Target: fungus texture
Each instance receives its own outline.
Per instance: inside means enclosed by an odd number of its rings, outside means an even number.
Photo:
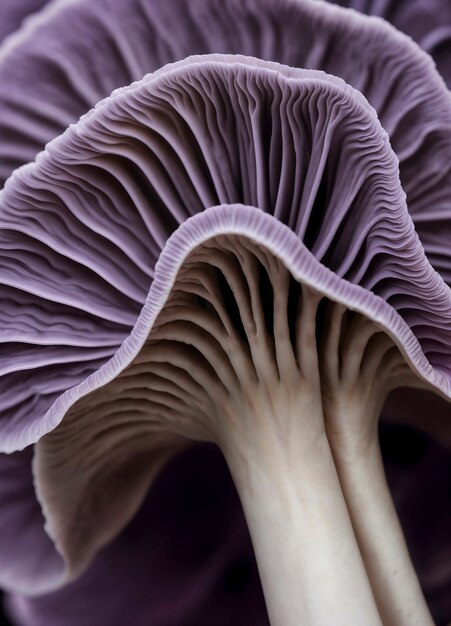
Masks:
[[[43,146],[115,88],[139,79],[146,73],[191,54],[216,52],[243,53],[297,67],[320,69],[340,77],[363,93],[377,113],[400,163],[400,175],[409,210],[429,260],[447,283],[451,282],[449,251],[450,197],[450,147],[451,99],[430,58],[408,39],[382,20],[312,0],[278,0],[269,4],[260,0],[230,1],[218,10],[217,4],[209,0],[159,2],[148,0],[134,0],[126,5],[115,0],[104,0],[94,3],[83,0],[58,0],[26,23],[26,27],[6,43],[0,56],[0,178],[3,182],[14,168],[32,159]],[[439,401],[432,416],[425,420],[423,411],[409,413],[407,420],[444,437],[441,416],[448,411]],[[390,403],[389,412],[395,415],[405,414],[402,395],[400,401]],[[424,403],[421,394],[417,394],[416,407]],[[69,32],[63,26],[72,24]]]
[[[334,3],[343,7],[351,8],[369,15],[380,17],[390,22],[398,29],[408,34],[426,51],[431,55],[437,65],[438,69],[449,87],[451,83],[450,57],[451,53],[451,8],[448,2],[441,0],[434,0],[427,2],[420,0],[385,0],[381,2],[377,0],[333,0]]]
[[[321,624],[339,608],[336,623],[432,624],[384,479],[377,437],[378,418],[390,393],[395,392],[388,412],[404,420],[406,398],[435,398],[440,410],[435,419],[414,402],[407,418],[445,439],[442,429],[451,396],[451,204],[451,97],[427,54],[385,22],[322,2],[231,0],[220,6],[211,0],[178,1],[57,0],[32,19],[0,49],[0,178],[7,180],[0,196],[0,451],[0,505],[6,512],[0,519],[0,585],[17,594],[40,595],[83,580],[100,551],[128,528],[162,467],[192,441],[217,443],[225,457],[246,514],[272,625]],[[23,624],[47,623],[29,608],[40,604],[16,596],[10,607]],[[441,564],[434,590],[451,579],[450,566]],[[201,570],[211,577],[223,558],[215,546],[215,562]],[[103,612],[99,619],[114,625],[124,614]],[[243,530],[232,514],[230,527]]]
[[[399,159],[401,180],[407,195],[409,209],[432,265],[448,280],[449,264],[447,241],[449,224],[450,170],[450,96],[429,57],[408,39],[382,21],[314,0],[285,0],[262,4],[261,0],[229,1],[220,8],[210,0],[157,2],[134,0],[126,6],[116,0],[104,0],[94,3],[87,0],[63,1],[54,3],[27,24],[25,31],[10,39],[0,58],[0,106],[3,140],[0,146],[1,179],[5,180],[13,168],[32,159],[42,146],[116,88],[130,83],[168,63],[199,53],[238,53],[303,68],[319,69],[340,77],[360,91],[375,109]],[[70,32],[63,28],[68,22],[73,26]],[[92,56],[92,46],[101,52]]]
[[[47,0],[21,0],[19,3],[14,0],[3,0],[0,10],[0,42],[6,37],[18,29],[21,24],[26,17],[42,8],[46,4]]]

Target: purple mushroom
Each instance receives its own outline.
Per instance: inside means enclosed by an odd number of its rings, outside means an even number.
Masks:
[[[0,10],[0,42],[6,37],[17,30],[26,17],[38,11],[46,4],[48,0],[21,0],[18,3],[17,0],[3,0]]]
[[[262,9],[261,0],[229,1],[218,14],[216,4],[210,0],[197,0],[184,7],[182,0],[136,2],[136,11],[115,0],[66,2],[62,0],[50,4],[48,8],[27,23],[26,28],[10,39],[0,59],[0,133],[4,138],[0,145],[0,180],[5,180],[13,168],[33,159],[42,146],[115,88],[141,78],[143,74],[194,53],[226,52],[244,53],[297,67],[316,68],[340,76],[363,93],[375,109],[399,159],[401,180],[408,197],[408,207],[429,259],[447,283],[451,283],[448,241],[450,184],[450,96],[429,58],[408,39],[380,20],[311,0],[279,0]],[[439,400],[433,414],[425,420],[423,411],[407,416],[410,422],[431,430],[443,438],[442,414],[448,411]],[[404,401],[394,395],[386,413],[402,416]],[[416,404],[425,403],[421,393],[417,393]],[[174,22],[172,16],[176,13],[185,17]],[[105,53],[92,55],[92,49],[102,49]],[[63,30],[66,23],[73,25],[70,32]],[[235,28],[237,14],[242,30]],[[127,34],[132,31],[135,35],[131,40]],[[258,34],[267,31],[265,38]]]
[[[282,418],[283,450],[268,477],[280,472],[291,441],[310,449],[303,400],[309,396],[319,415],[310,435],[327,434],[328,479],[334,486],[334,510],[341,510],[342,553],[330,550],[318,564],[338,562],[345,550],[350,575],[361,574],[362,588],[342,614],[345,624],[369,608],[389,623],[399,601],[426,623],[427,613],[405,548],[400,557],[408,596],[392,597],[393,580],[385,584],[370,557],[380,529],[370,528],[354,496],[368,487],[347,461],[349,432],[365,432],[373,478],[377,474],[388,527],[400,532],[383,479],[377,443],[377,420],[387,394],[394,388],[410,386],[434,393],[445,408],[449,397],[449,259],[446,245],[449,173],[448,93],[425,56],[406,39],[382,23],[322,4],[288,2],[267,11],[279,17],[275,31],[303,26],[304,39],[298,49],[271,40],[237,30],[211,2],[197,3],[187,23],[181,19],[180,34],[147,50],[138,36],[125,42],[123,20],[141,17],[138,11],[122,14],[118,3],[54,3],[4,48],[0,71],[10,88],[0,93],[7,140],[0,146],[3,175],[33,157],[43,144],[111,90],[162,64],[191,54],[193,40],[205,51],[243,52],[339,74],[362,91],[376,109],[399,159],[408,206],[399,182],[397,161],[371,107],[360,94],[338,79],[313,71],[303,71],[244,57],[194,56],[115,93],[52,144],[31,164],[13,174],[0,198],[3,314],[1,449],[9,453],[33,444],[36,489],[46,521],[46,529],[30,483],[30,448],[6,458],[5,473],[14,466],[18,489],[24,489],[23,510],[10,508],[14,518],[33,520],[1,575],[3,585],[20,593],[43,593],[75,579],[135,515],[161,465],[193,439],[216,442],[225,454],[245,507],[273,623],[287,623],[302,616],[316,621],[335,604],[326,591],[320,605],[306,578],[302,596],[294,589],[290,612],[285,616],[280,586],[292,569],[274,578],[266,544],[272,511],[263,526],[254,514],[265,509],[261,496],[255,508],[245,479],[247,447],[258,416]],[[77,29],[113,41],[124,63],[105,68],[106,53],[88,65]],[[143,37],[170,17],[170,4],[149,3],[145,28],[134,26]],[[256,437],[255,462],[259,473],[277,441]],[[257,2],[239,4],[248,26],[257,15],[266,24]],[[364,72],[385,72],[392,82],[382,94]],[[61,39],[58,25],[72,18],[77,36]],[[50,57],[39,43],[45,35],[55,46]],[[15,78],[8,69],[15,57],[24,73]],[[314,24],[322,29],[316,45],[307,36]],[[301,549],[305,570],[312,572],[314,561]],[[43,72],[40,84],[28,82],[37,67]],[[283,536],[273,536],[279,555],[284,555]],[[276,484],[251,484],[261,495]],[[26,624],[26,608],[17,600],[14,606]],[[381,53],[396,49],[396,66]],[[287,397],[293,402],[292,421],[287,421]],[[355,48],[341,47],[351,32]],[[417,239],[407,205],[428,256]],[[337,44],[334,55],[327,55],[330,40]],[[359,46],[363,58],[350,63]],[[77,67],[77,82],[71,83],[72,67]],[[351,582],[342,576],[343,595]],[[43,110],[31,107],[38,97]],[[395,80],[399,91],[388,95]]]
[[[420,0],[332,0],[335,4],[371,15],[380,17],[390,22],[398,29],[408,34],[425,50],[432,56],[441,74],[444,78],[448,86],[451,86],[451,70],[449,61],[451,53],[451,7],[448,2],[441,0],[431,0],[427,2]]]

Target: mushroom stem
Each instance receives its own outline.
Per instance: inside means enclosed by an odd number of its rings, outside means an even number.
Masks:
[[[365,569],[356,541],[327,440],[324,435],[307,450],[302,444],[297,451],[294,446],[288,456],[289,445],[281,446],[279,441],[267,441],[268,453],[256,449],[237,452],[237,447],[225,452],[227,461],[239,493],[254,546],[269,616],[272,626],[321,626],[332,622],[337,626],[354,624],[375,626],[382,625]]]
[[[409,559],[377,458],[366,477],[360,462],[377,438],[377,419],[389,387],[412,384],[408,369],[388,336],[368,320],[327,300],[312,288],[295,280],[281,260],[261,245],[242,235],[216,235],[193,249],[179,269],[171,291],[138,355],[115,379],[75,403],[59,426],[36,446],[35,475],[49,531],[72,574],[81,571],[96,550],[116,531],[118,499],[104,497],[101,508],[95,485],[116,485],[113,450],[121,463],[146,457],[146,450],[157,456],[151,444],[157,431],[169,432],[171,448],[186,439],[215,441],[224,453],[237,487],[251,533],[272,626],[355,626],[379,626],[383,625],[428,624],[429,617]],[[151,467],[135,466],[126,493],[129,505],[122,519],[128,519],[139,502]],[[94,512],[106,530],[89,533]],[[402,590],[398,584],[397,567],[404,579]]]
[[[195,349],[197,356],[188,370],[199,379],[213,370],[221,383],[210,396],[203,415],[208,415],[208,431],[224,453],[239,493],[251,534],[272,626],[322,626],[330,622],[331,614],[336,625],[358,624],[376,626],[381,622],[343,496],[325,431],[317,350],[316,323],[321,295],[294,281],[286,267],[271,253],[244,237],[221,236],[208,241],[185,261],[169,302],[150,337],[150,343],[165,341],[172,352]],[[183,301],[186,306],[181,319],[180,306]],[[206,394],[210,393],[211,383],[205,385]],[[189,435],[185,430],[176,430],[180,434]]]
[[[366,456],[357,457],[345,463],[337,462],[337,469],[355,533],[384,626],[430,626],[434,624],[415,573],[385,477],[379,445],[374,445]]]
[[[386,480],[378,438],[378,419],[385,398],[392,389],[402,386],[417,386],[421,384],[412,373],[390,338],[369,320],[330,302],[326,315],[326,338],[322,345],[321,362],[322,393],[327,433],[341,485],[355,533],[384,626],[429,626],[433,622],[412,564]]]

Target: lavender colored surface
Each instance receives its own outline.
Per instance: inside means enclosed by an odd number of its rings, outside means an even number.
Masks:
[[[333,0],[335,4],[348,8],[352,8],[363,13],[380,17],[391,23],[397,28],[412,37],[425,50],[433,57],[439,71],[450,88],[451,84],[451,4],[446,0]]]
[[[15,31],[19,28],[26,17],[40,10],[49,0],[2,0],[0,7],[0,42],[7,36]]]
[[[213,3],[191,3],[192,12],[166,2],[140,3],[147,8],[147,22],[132,11],[123,14],[119,3],[110,3],[107,10],[102,10],[102,5],[80,1],[62,10],[29,35],[19,37],[3,60],[0,55],[0,110],[5,121],[0,149],[0,168],[5,175],[14,167],[32,158],[45,143],[114,88],[140,78],[142,74],[193,52],[243,52],[302,66],[324,68],[343,77],[363,91],[378,112],[401,162],[401,179],[408,196],[410,210],[432,263],[450,283],[451,267],[448,255],[449,193],[449,99],[427,62],[396,40],[393,34],[387,36],[393,46],[388,46],[382,35],[385,31],[356,20],[354,34],[346,26],[341,36],[341,13],[330,13],[330,22],[312,7],[302,14],[300,3],[280,3],[270,19],[260,11],[260,3],[228,4],[219,12]],[[109,263],[110,248],[102,259],[91,257],[98,275],[106,274],[116,282],[97,293],[97,314],[79,315],[78,302],[85,297],[81,291],[68,302],[48,306],[36,295],[28,294],[26,304],[34,325],[44,311],[36,336],[47,332],[45,317],[53,317],[53,335],[63,344],[71,334],[72,350],[40,349],[47,360],[41,375],[35,373],[29,378],[20,373],[16,382],[23,388],[21,401],[25,401],[31,385],[44,385],[51,399],[98,368],[127,335],[139,312],[152,278],[152,272],[144,270],[146,245],[133,261],[134,284],[125,284],[120,272],[130,275],[129,259],[123,258],[114,269]],[[440,623],[444,622],[447,610],[444,584],[451,576],[442,560],[436,561],[439,546],[446,545],[446,521],[449,517],[449,500],[440,493],[433,500],[424,489],[425,515],[420,518],[407,504],[403,519],[410,533],[410,541],[429,600]],[[92,599],[103,597],[101,589],[92,594],[92,585],[108,584],[110,573],[105,561],[102,565],[93,567],[77,585],[39,600],[14,600],[15,611],[25,625],[61,623],[62,612],[68,620],[80,609],[87,624],[86,614],[93,615]],[[242,616],[253,616],[249,623],[266,624],[259,588],[253,572],[251,590],[229,605],[221,585],[211,591],[210,600],[199,600],[190,586],[189,599],[204,607],[204,613],[193,607],[193,624],[209,623],[218,610],[229,620],[223,623],[238,623]],[[10,514],[22,516],[25,524],[28,515],[36,516],[38,526],[42,526],[28,473],[29,459],[22,463],[20,453],[9,458],[10,464],[19,463],[13,472],[25,503],[33,512],[13,507]],[[18,576],[35,578],[33,567],[41,568],[39,551],[29,551],[23,540],[23,559],[17,550],[12,567],[25,567]],[[237,553],[249,553],[248,538],[236,502],[231,498],[220,512],[241,520]],[[317,16],[315,25],[324,23],[324,34],[332,28],[331,36],[316,47],[308,37],[312,22],[305,28],[305,15]],[[168,604],[163,607],[156,602],[152,619],[167,623],[187,607],[182,604],[173,605],[174,615],[168,615]],[[18,300],[17,290],[2,286],[7,315],[16,316]],[[116,617],[125,618],[120,606],[103,604],[100,620],[113,624]],[[382,37],[382,45],[366,46],[358,62],[354,55],[361,45],[358,28],[362,28],[361,39],[367,41],[373,31]],[[222,575],[227,568],[211,547],[214,568],[205,571],[209,581]],[[31,533],[30,542],[35,548],[42,541],[46,566],[53,569],[44,535]],[[421,340],[440,362],[440,369],[447,369],[446,353],[429,344],[430,338],[422,336]],[[411,488],[410,480],[397,483],[392,480],[395,498],[399,504]],[[422,479],[418,478],[416,494],[426,476],[437,484],[433,461],[429,465],[421,464]],[[387,92],[393,95],[391,106],[384,100],[386,93],[374,86],[383,82],[381,73],[378,82],[372,82],[370,74],[383,71]],[[114,563],[125,559],[124,544],[121,539],[109,549]],[[181,564],[164,556],[163,563],[171,563],[180,576],[180,594],[187,588]],[[91,272],[72,265],[80,285],[90,283]],[[133,604],[135,579],[131,579],[122,610]],[[5,390],[11,390],[8,398],[18,399],[13,375],[5,381]],[[95,250],[99,238],[87,235],[78,242]],[[15,351],[17,365],[28,362],[30,351]],[[6,528],[22,529],[20,524],[5,517]],[[222,528],[222,537],[232,538],[234,532],[232,523],[228,529]],[[432,543],[427,544],[425,529],[434,528]],[[172,593],[172,587],[163,592],[157,585],[155,596]],[[70,20],[74,39],[62,26]],[[9,251],[17,247],[18,239],[14,237],[9,241]],[[187,557],[185,572],[193,570],[193,562]],[[334,42],[334,55],[328,55],[329,41]],[[5,502],[15,494],[0,493]],[[4,533],[5,551],[11,535]],[[174,10],[184,17],[173,21]],[[92,58],[95,40],[95,49],[104,52]],[[236,10],[242,11],[242,19],[236,21]],[[423,328],[424,319],[418,317],[418,327]],[[223,480],[223,470],[218,470],[218,481]],[[142,42],[153,42],[150,51]],[[126,579],[130,572],[126,568],[121,575]],[[136,32],[137,38],[127,37],[130,31]],[[24,237],[19,243],[24,249],[27,245]],[[438,452],[434,459],[438,468],[440,456]],[[441,501],[444,508],[438,511],[435,506]],[[130,531],[141,537],[133,524]],[[439,469],[450,470],[444,461]],[[192,529],[189,537],[196,537],[197,530]],[[65,273],[68,267],[65,260],[61,266]],[[401,28],[401,18],[392,20]],[[37,274],[47,274],[42,265]],[[425,34],[416,36],[424,44]],[[169,36],[176,25],[178,34]],[[165,233],[176,227],[174,221]],[[149,619],[149,613],[136,618]],[[398,84],[399,94],[391,88]],[[145,588],[137,586],[144,597]],[[6,57],[13,54],[14,64]],[[349,49],[349,40],[357,44]],[[216,507],[209,515],[218,515]],[[38,565],[30,564],[30,555]],[[66,610],[72,601],[71,614]],[[421,552],[426,544],[430,551]],[[41,81],[30,80],[38,75]],[[24,328],[30,321],[23,319]],[[203,525],[209,529],[210,520]],[[406,81],[399,80],[407,73]]]
[[[238,53],[276,61],[295,67],[320,69],[341,77],[362,92],[376,110],[400,161],[401,179],[408,198],[408,207],[431,262],[447,282],[451,284],[451,263],[448,242],[451,236],[451,135],[451,96],[427,56],[407,38],[380,19],[370,18],[317,0],[279,0],[263,3],[259,0],[230,0],[220,6],[212,0],[132,0],[125,5],[117,0],[75,1],[62,0],[53,3],[0,54],[0,133],[4,138],[0,145],[0,180],[4,181],[14,167],[31,160],[47,141],[53,138],[115,88],[127,84],[168,63],[199,53]],[[71,23],[70,32],[63,26]]]

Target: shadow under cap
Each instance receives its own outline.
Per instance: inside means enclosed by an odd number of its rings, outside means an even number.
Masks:
[[[299,391],[299,377],[322,379],[310,354],[312,346],[328,329],[321,323],[319,306],[324,297],[364,316],[355,329],[368,335],[362,351],[359,374],[366,369],[371,377],[364,384],[371,384],[376,376],[376,396],[381,408],[384,396],[398,386],[425,387],[423,363],[416,361],[415,338],[401,316],[378,296],[341,279],[319,263],[292,232],[274,218],[252,207],[234,205],[210,208],[185,222],[170,238],[158,262],[154,287],[160,294],[160,306],[148,331],[134,329],[142,337],[134,357],[115,379],[80,399],[69,409],[60,425],[37,443],[34,467],[37,491],[47,522],[46,528],[66,562],[68,580],[82,572],[100,546],[120,531],[124,521],[110,512],[122,508],[130,518],[143,499],[151,478],[145,462],[140,465],[141,480],[127,482],[127,499],[114,489],[117,464],[128,457],[131,468],[137,459],[151,459],[156,433],[165,432],[196,440],[217,442],[228,458],[234,454],[233,441],[244,435],[243,429],[256,428],[255,436],[269,428],[293,429],[289,439],[303,436],[302,420],[296,419],[296,395]],[[370,340],[381,333],[388,339],[376,353]],[[368,334],[364,317],[373,323]],[[275,451],[271,448],[267,450],[268,459]],[[102,499],[102,491],[110,496]]]
[[[240,235],[258,243],[279,259],[299,283],[368,317],[391,336],[418,375],[446,396],[450,390],[445,358],[449,351],[449,289],[430,266],[413,228],[398,177],[397,162],[374,112],[361,95],[338,79],[319,72],[297,70],[248,58],[217,55],[190,59],[167,68],[113,95],[46,149],[35,162],[12,176],[0,198],[5,251],[1,276],[3,288],[25,315],[19,319],[9,310],[2,312],[4,329],[14,331],[25,347],[16,354],[16,346],[6,344],[2,385],[11,391],[2,412],[2,442],[8,452],[37,441],[52,430],[63,435],[64,423],[71,409],[119,377],[139,354],[167,300],[181,265],[195,247],[218,235]],[[95,529],[81,561],[70,564],[69,576],[81,571],[97,548],[119,530],[111,527]],[[36,461],[38,489],[45,512],[59,503],[38,457]],[[135,463],[140,493],[135,492],[120,524],[129,518],[150,481],[147,464]],[[40,316],[42,329],[37,337],[27,319],[28,306],[39,311],[39,298],[43,303]],[[55,537],[64,527],[65,510],[57,522],[48,514],[48,528]],[[45,462],[58,464],[58,458],[49,452]],[[81,492],[87,475],[78,477]],[[23,376],[29,376],[30,385],[24,389]],[[121,332],[126,341],[115,347]],[[32,400],[35,421],[29,420]],[[18,253],[9,254],[15,240]],[[98,330],[102,346],[95,346]],[[14,383],[21,386],[16,398]],[[65,353],[60,344],[72,346]],[[146,293],[146,281],[153,283]],[[212,208],[219,201],[225,206]]]

